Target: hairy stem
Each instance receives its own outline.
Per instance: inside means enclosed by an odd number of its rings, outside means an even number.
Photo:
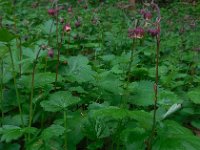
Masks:
[[[30,102],[29,105],[29,123],[28,127],[31,127],[32,126],[33,112],[33,100],[34,90],[34,86],[35,74],[37,62],[41,49],[41,47],[38,51],[37,56],[36,54],[36,58],[33,65],[32,75],[31,86]],[[30,133],[28,136],[29,140],[30,138]]]
[[[65,137],[64,142],[64,150],[67,150],[67,114],[66,110],[64,110],[64,114],[63,118],[65,131],[64,136],[65,136],[64,139]]]
[[[4,97],[3,92],[3,73],[4,75],[3,66],[3,60],[1,60],[1,78],[0,83],[1,81],[0,85],[0,89],[1,93],[0,99],[1,107],[0,105],[1,109],[1,119],[2,117],[1,121],[1,125],[3,122],[4,118],[3,105],[3,101]]]
[[[11,62],[12,68],[12,72],[14,83],[16,95],[18,107],[19,109],[20,117],[22,126],[24,127],[23,114],[21,106],[21,100],[19,94],[18,87],[17,89],[16,76],[15,68],[14,64],[12,52],[10,45],[8,43],[8,47],[10,55]]]

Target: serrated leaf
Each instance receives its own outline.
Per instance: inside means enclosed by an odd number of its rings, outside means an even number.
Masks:
[[[43,101],[40,103],[42,107],[43,107],[45,111],[55,112],[59,111],[64,110],[68,107],[72,105],[74,105],[80,102],[80,98],[72,96],[72,94],[67,91],[60,91],[55,93],[54,93],[50,95],[49,99],[45,101]]]
[[[196,88],[198,89],[194,89],[188,92],[187,94],[191,101],[196,104],[200,104],[200,88]]]
[[[23,132],[22,134],[22,129],[20,127],[11,125],[4,125],[1,129],[0,135],[1,134],[2,134],[1,141],[9,142],[13,140],[15,140],[22,136]]]
[[[88,58],[84,56],[79,55],[77,56],[73,56],[69,58],[68,59],[68,67],[66,71],[66,75],[69,76],[71,81],[77,81],[79,83],[86,82],[90,82],[94,80],[94,76],[96,75],[96,72],[92,70],[91,66],[87,64],[89,63],[89,62]]]
[[[34,85],[35,88],[40,88],[50,85],[55,82],[55,75],[56,77],[55,73],[45,72],[47,73],[37,73],[35,74]],[[25,75],[20,78],[18,83],[29,89],[31,88],[31,85],[32,75],[25,76]],[[58,81],[61,81],[62,79],[62,77],[60,76],[58,76]]]
[[[153,146],[152,150],[172,150],[170,149],[177,150],[198,150],[200,146],[200,140],[198,137],[194,136],[192,132],[188,129],[181,126],[177,123],[174,121],[165,121],[163,125],[158,131],[158,135],[157,139],[153,145]]]
[[[42,134],[41,135],[43,140],[47,140],[53,137],[58,137],[62,135],[65,131],[65,128],[59,125],[54,124],[49,127],[43,130]]]
[[[140,81],[138,82],[134,82],[129,85],[129,90],[133,92],[133,95],[130,97],[129,102],[136,105],[142,106],[146,106],[153,105],[154,99],[154,89],[153,91],[154,83],[151,81]]]
[[[0,31],[0,41],[3,42],[10,42],[13,38],[14,40],[15,36],[7,30],[3,28],[1,28]]]

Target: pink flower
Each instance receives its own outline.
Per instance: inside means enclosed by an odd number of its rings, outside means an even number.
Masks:
[[[52,57],[53,59],[54,53],[53,49],[49,49],[48,51],[48,55],[51,59]]]
[[[68,13],[72,13],[72,7],[69,7],[68,9]]]
[[[149,28],[148,33],[153,37],[157,36],[160,32],[160,30],[158,29],[150,29]]]
[[[80,27],[81,25],[81,24],[80,20],[76,21],[75,24],[76,28]]]
[[[149,20],[153,17],[152,16],[151,12],[145,12],[143,15],[143,16],[145,20]]]
[[[145,32],[143,28],[139,27],[138,27],[134,29],[129,29],[128,32],[128,36],[131,38],[140,39],[144,37]]]
[[[71,31],[71,27],[70,24],[66,24],[64,27],[64,31],[69,32]]]
[[[48,14],[52,16],[55,16],[57,14],[58,10],[51,8],[52,9],[48,9]]]

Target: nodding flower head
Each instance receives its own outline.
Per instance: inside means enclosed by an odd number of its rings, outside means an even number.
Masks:
[[[139,27],[138,27],[134,29],[129,29],[128,32],[129,39],[130,38],[140,39],[144,37],[145,32],[143,28]]]
[[[153,17],[152,16],[151,12],[145,12],[143,15],[143,16],[145,20],[149,20]]]
[[[158,29],[150,29],[149,28],[148,33],[153,37],[157,36],[160,32],[160,30]]]
[[[69,23],[67,23],[64,27],[64,31],[69,32],[71,31],[71,27]]]
[[[55,16],[57,14],[58,10],[56,9],[50,8],[52,9],[48,9],[48,14],[51,16]]]
[[[53,58],[54,54],[53,48],[52,50],[51,47],[48,51],[48,56],[51,58]]]
[[[79,20],[75,22],[76,29],[77,28],[81,26],[81,21]]]
[[[140,12],[140,14],[144,15],[146,11],[144,10],[146,9],[141,9]]]
[[[69,7],[68,9],[68,13],[72,13],[72,7]]]

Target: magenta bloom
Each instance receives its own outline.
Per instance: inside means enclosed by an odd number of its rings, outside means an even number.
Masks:
[[[71,27],[70,24],[67,23],[64,27],[64,31],[69,32],[71,31]]]
[[[69,7],[68,9],[68,13],[72,13],[72,7]]]
[[[58,10],[51,8],[53,9],[48,9],[48,14],[51,16],[55,16],[57,14]]]
[[[150,29],[149,28],[148,33],[153,37],[157,36],[160,32],[160,30],[158,29]]]
[[[81,24],[80,20],[76,21],[75,24],[76,28],[80,27],[81,25]]]
[[[54,53],[53,49],[49,49],[48,51],[48,55],[51,59],[52,57],[53,59]]]
[[[143,16],[145,20],[149,20],[153,17],[152,16],[151,12],[145,12],[143,15]]]
[[[138,27],[134,29],[129,29],[128,32],[128,36],[131,38],[140,39],[144,37],[145,32],[143,28],[139,27]]]

